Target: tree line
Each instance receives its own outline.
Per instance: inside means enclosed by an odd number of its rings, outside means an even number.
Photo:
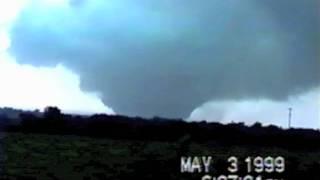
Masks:
[[[220,144],[233,145],[246,145],[273,146],[289,148],[309,149],[320,148],[320,131],[309,129],[283,129],[274,125],[264,126],[258,122],[251,126],[247,126],[243,123],[237,123],[223,124],[215,122],[187,122],[181,119],[168,119],[157,117],[149,119],[138,117],[130,117],[118,115],[95,114],[90,116],[84,116],[67,114],[63,114],[58,107],[47,107],[41,116],[30,112],[24,112],[19,114],[19,123],[9,123],[5,124],[4,129],[10,132],[37,133],[51,134],[76,135],[89,136],[96,137],[132,140],[155,141],[181,141],[181,140],[193,142],[212,142]],[[10,122],[10,120],[0,116],[1,122]]]

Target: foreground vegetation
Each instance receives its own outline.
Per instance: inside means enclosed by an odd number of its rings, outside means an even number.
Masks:
[[[75,136],[13,133],[9,133],[3,139],[5,151],[4,168],[2,179],[24,179],[55,180],[80,180],[129,179],[162,179],[166,180],[175,179],[201,179],[201,175],[180,174],[180,159],[179,154],[181,147],[187,137],[176,142],[152,141],[115,140],[103,138],[95,138]],[[225,169],[223,162],[230,156],[236,156],[243,158],[247,156],[284,156],[287,161],[287,168],[286,173],[282,175],[288,179],[319,179],[318,173],[320,169],[320,150],[309,151],[303,150],[298,150],[294,151],[282,148],[271,148],[255,146],[225,146],[213,143],[203,143],[189,142],[185,155],[212,155],[217,163],[216,171],[223,173],[221,169]]]
[[[243,123],[231,123],[226,125],[212,122],[187,122],[180,119],[166,119],[157,117],[150,119],[117,115],[113,116],[102,114],[87,116],[64,114],[56,107],[47,107],[43,113],[37,112],[21,112],[15,116],[0,115],[0,128],[6,132],[5,136],[0,135],[0,158],[0,164],[3,168],[0,179],[55,180],[124,180],[128,179],[179,180],[187,180],[191,179],[200,180],[204,174],[197,174],[180,173],[182,156],[212,156],[214,161],[211,175],[230,174],[227,170],[230,165],[226,160],[231,156],[236,156],[239,160],[239,170],[236,174],[243,175],[248,174],[244,167],[244,159],[249,156],[253,157],[260,156],[265,157],[269,156],[276,157],[281,156],[285,158],[285,173],[260,173],[264,179],[273,178],[291,180],[299,179],[320,180],[320,130],[308,129],[283,129],[274,125],[267,126],[257,123],[251,126],[247,126]]]

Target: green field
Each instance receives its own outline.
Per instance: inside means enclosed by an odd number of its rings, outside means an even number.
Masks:
[[[9,133],[3,139],[5,155],[4,160],[4,172],[3,179],[24,179],[55,180],[59,179],[64,180],[72,180],[117,179],[131,179],[135,178],[146,179],[188,179],[189,176],[180,174],[180,158],[177,153],[182,144],[179,142],[175,143],[171,142],[150,142],[102,139],[74,136],[48,135],[13,133]],[[191,142],[188,148],[187,155],[194,156],[210,155],[214,157],[217,163],[226,159],[230,156],[235,156],[242,158],[249,156],[284,156],[292,171],[296,173],[306,173],[320,166],[320,151],[293,151],[286,149],[275,148],[230,146],[223,146],[212,143],[201,144]],[[201,179],[201,175],[194,175],[197,179]]]

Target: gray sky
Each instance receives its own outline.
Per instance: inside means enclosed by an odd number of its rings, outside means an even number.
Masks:
[[[320,28],[319,0],[201,0],[134,0],[100,0],[74,0],[69,2],[62,0],[34,0],[26,6],[14,22],[10,31],[11,44],[9,51],[19,64],[29,64],[36,67],[54,67],[58,64],[63,64],[81,77],[81,89],[87,91],[96,91],[102,93],[102,101],[118,113],[128,115],[178,117],[187,117],[198,107],[208,102],[223,101],[246,101],[252,99],[265,99],[277,102],[287,101],[289,97],[307,92],[319,86],[320,80],[319,32]]]

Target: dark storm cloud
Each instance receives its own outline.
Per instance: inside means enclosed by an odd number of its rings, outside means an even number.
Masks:
[[[261,97],[282,100],[293,94],[302,92],[319,85],[320,76],[319,47],[319,0],[313,0],[248,0],[244,1],[232,0],[208,0],[198,1],[194,0],[184,1],[180,0],[152,1],[148,0],[132,1],[102,1],[91,1],[73,1],[82,5],[78,8],[66,7],[61,9],[41,10],[42,7],[31,6],[22,13],[11,32],[12,46],[10,50],[20,63],[25,63],[44,66],[62,63],[80,74],[83,88],[87,90],[97,90],[103,93],[103,101],[118,113],[148,116],[158,115],[170,117],[187,117],[192,110],[208,100],[250,98]]]

